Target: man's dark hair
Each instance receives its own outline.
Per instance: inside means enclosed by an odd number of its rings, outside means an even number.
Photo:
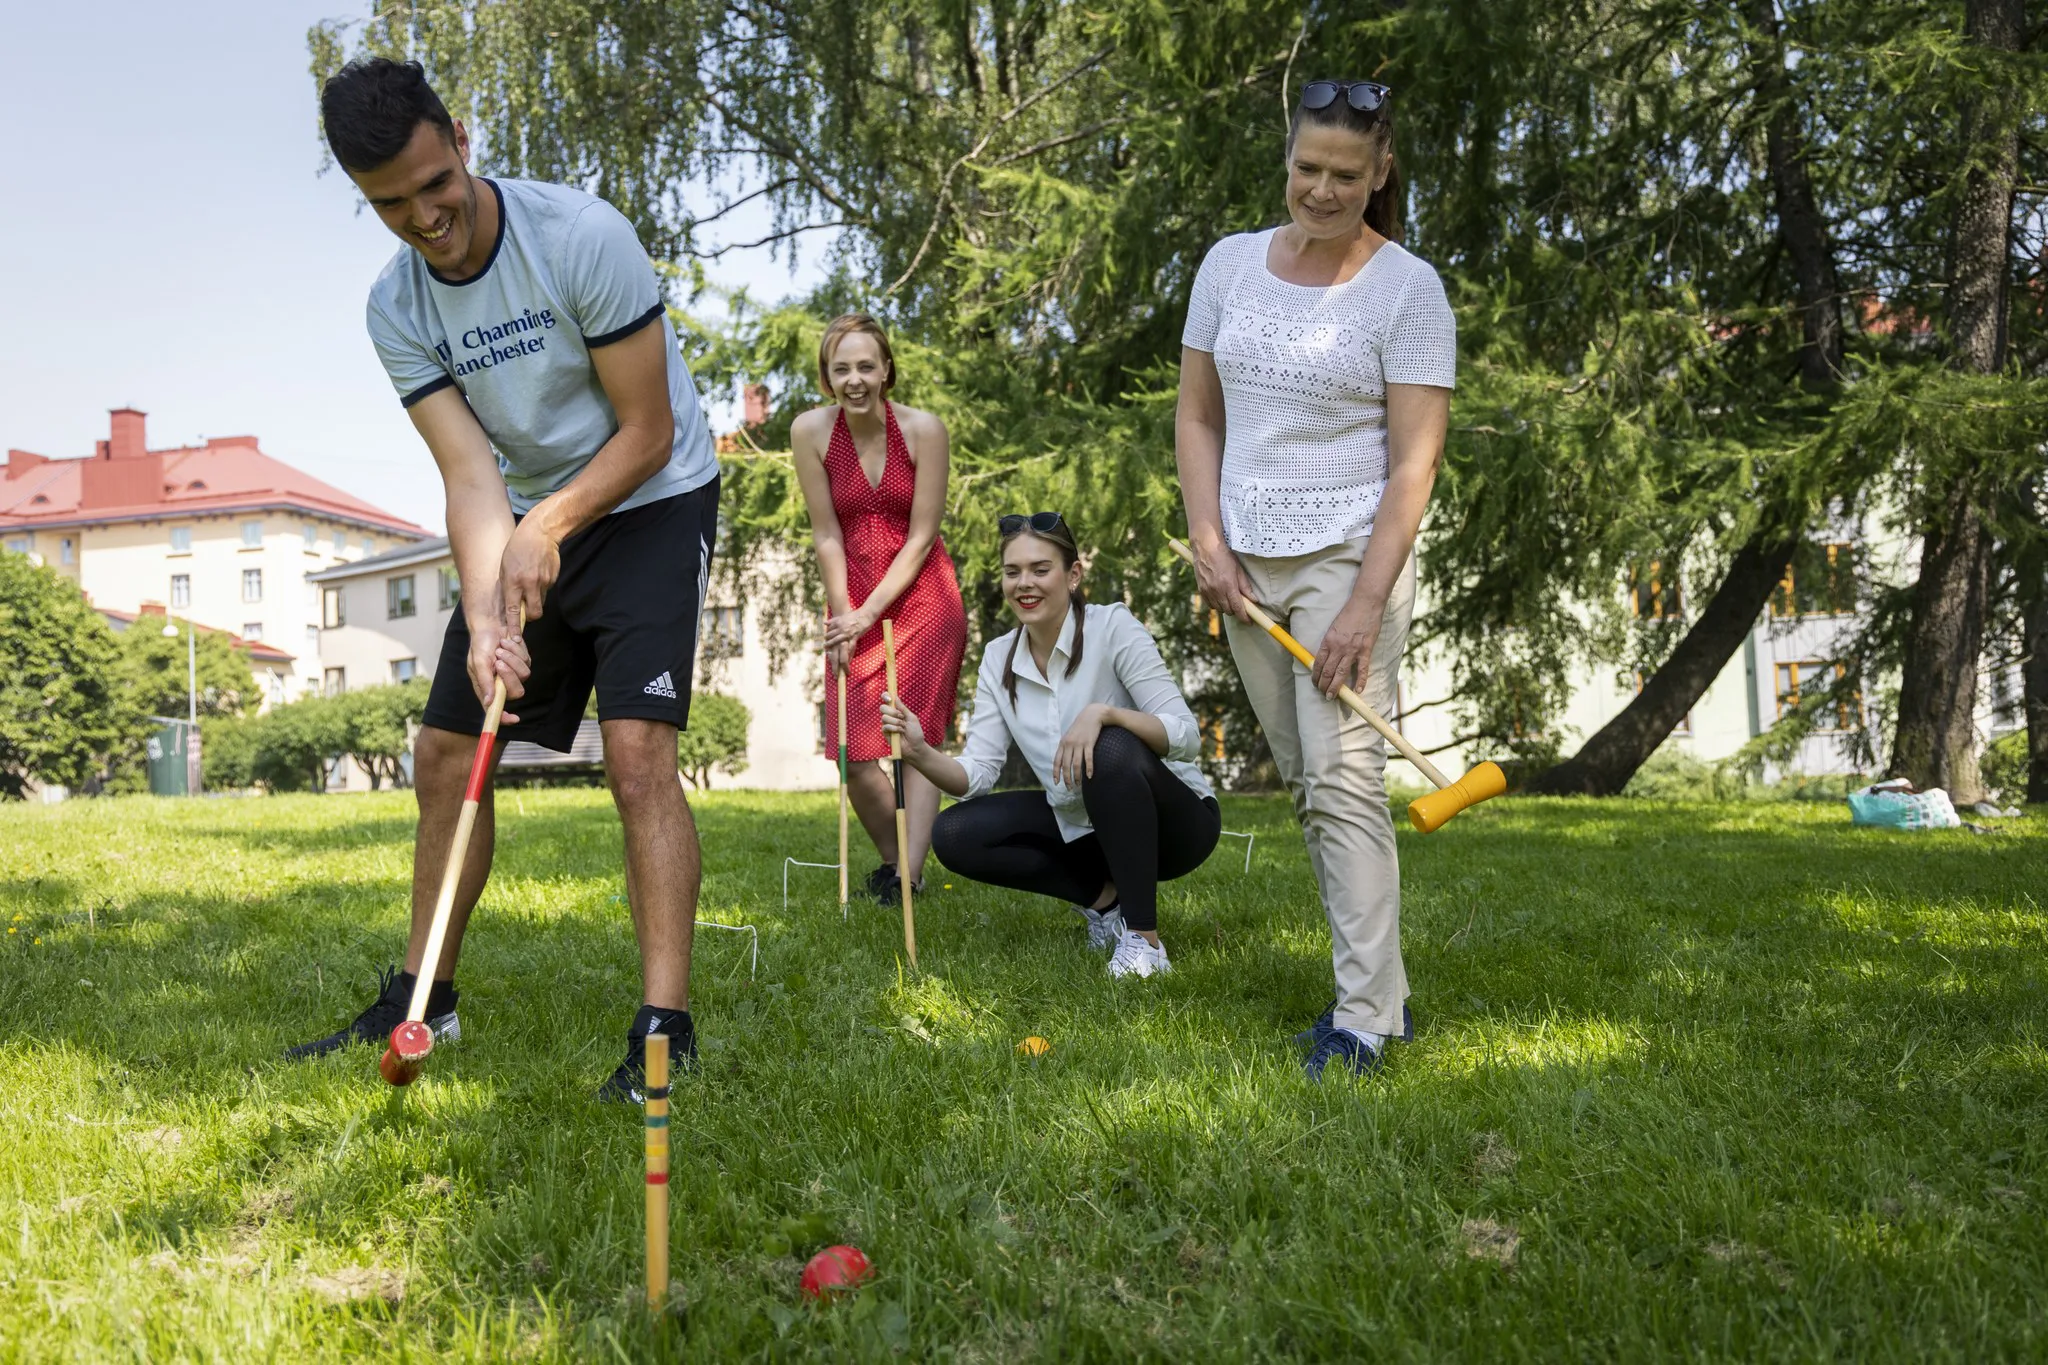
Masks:
[[[420,122],[431,123],[453,142],[453,120],[426,79],[422,65],[416,61],[398,62],[382,56],[351,60],[322,85],[321,111],[324,130],[334,157],[346,170],[370,171],[389,163],[409,144]]]

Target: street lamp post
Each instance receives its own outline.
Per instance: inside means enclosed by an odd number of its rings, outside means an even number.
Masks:
[[[198,794],[200,785],[198,757],[198,733],[196,723],[196,628],[188,618],[185,631],[188,644],[188,727],[184,747],[187,770],[187,795]],[[166,637],[175,639],[180,632],[176,626],[168,622],[161,632]]]

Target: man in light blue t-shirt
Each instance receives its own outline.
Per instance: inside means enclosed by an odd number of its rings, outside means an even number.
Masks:
[[[603,1099],[640,1099],[647,1034],[668,1033],[685,1061],[696,1056],[687,982],[701,865],[695,828],[677,776],[677,729],[687,723],[697,626],[716,524],[719,474],[711,438],[649,260],[627,219],[604,201],[565,186],[471,175],[465,129],[448,115],[418,65],[377,58],[349,63],[323,87],[322,118],[332,151],[383,223],[405,244],[371,287],[366,322],[378,356],[445,479],[449,536],[462,590],[461,609],[450,622],[414,754],[420,816],[415,844],[412,929],[404,970],[385,974],[379,998],[342,1031],[289,1050],[290,1057],[318,1056],[358,1041],[381,1044],[406,1014],[487,701],[502,677],[510,699],[501,736],[569,750],[594,688],[609,779],[625,832],[626,881],[643,967],[643,1002],[628,1031],[626,1057],[598,1092]],[[490,870],[494,819],[487,785],[426,1013],[436,1036],[459,1037],[453,974],[465,926]]]

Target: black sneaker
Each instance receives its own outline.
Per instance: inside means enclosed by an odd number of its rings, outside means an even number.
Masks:
[[[640,1104],[645,1102],[646,1068],[646,1037],[653,1033],[665,1033],[670,1037],[670,1074],[694,1070],[698,1061],[692,1017],[688,1011],[663,1009],[643,1004],[627,1032],[626,1057],[595,1093],[598,1101]]]
[[[865,888],[868,895],[880,905],[887,907],[900,904],[901,894],[901,884],[899,875],[894,865],[884,863],[869,873],[866,879]]]
[[[285,1060],[303,1060],[323,1056],[355,1043],[386,1044],[392,1030],[406,1018],[416,979],[413,973],[400,971],[393,967],[379,971],[380,996],[341,1031],[287,1049],[283,1054]],[[437,1042],[460,1040],[460,1029],[456,1011],[459,995],[450,982],[435,982],[430,992],[426,1022]]]

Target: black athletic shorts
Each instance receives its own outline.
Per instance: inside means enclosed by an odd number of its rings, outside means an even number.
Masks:
[[[719,479],[694,490],[607,516],[561,543],[559,578],[547,595],[542,616],[524,629],[533,667],[523,696],[507,705],[522,721],[503,727],[504,737],[569,752],[594,685],[600,720],[639,717],[686,727],[700,613],[717,521]],[[471,634],[460,609],[449,622],[423,719],[430,726],[461,734],[480,735],[485,717],[466,670]]]

